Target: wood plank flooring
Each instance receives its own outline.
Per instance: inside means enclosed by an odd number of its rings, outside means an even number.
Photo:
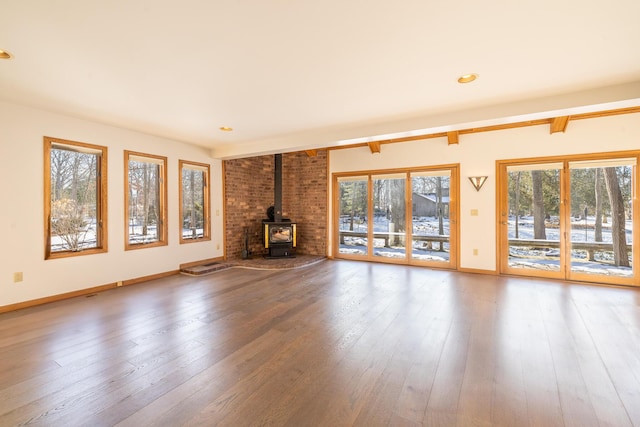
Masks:
[[[179,275],[0,315],[0,426],[353,426],[640,426],[640,290],[468,274],[414,267],[346,261],[325,261],[302,269],[265,271],[234,268],[199,277]]]

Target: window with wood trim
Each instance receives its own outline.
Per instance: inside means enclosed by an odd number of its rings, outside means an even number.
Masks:
[[[180,160],[179,163],[179,208],[180,228],[181,232],[180,237],[180,243],[186,243],[206,240],[210,240],[209,178],[210,166],[205,164]]]
[[[45,259],[57,258],[105,252],[107,251],[107,175],[107,147],[48,137],[44,137],[44,203],[45,233]]]
[[[161,156],[125,151],[125,250],[167,245],[167,209],[166,205],[167,195],[166,180],[167,158]]]

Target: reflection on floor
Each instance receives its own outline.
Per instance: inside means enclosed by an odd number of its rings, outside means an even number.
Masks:
[[[265,258],[260,256],[252,257],[248,259],[237,258],[219,262],[215,262],[182,269],[180,272],[183,274],[197,276],[203,275],[233,267],[268,270],[274,269],[291,269],[309,266],[327,259],[323,256],[307,255],[298,255],[294,257],[272,258]]]
[[[227,260],[227,263],[234,267],[239,267],[261,269],[290,269],[308,266],[322,261],[326,259],[326,257],[314,255],[296,255],[295,257],[273,258],[265,258],[261,256],[256,256],[245,260],[240,258]]]

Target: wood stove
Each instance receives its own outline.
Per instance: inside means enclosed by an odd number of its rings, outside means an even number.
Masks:
[[[296,224],[285,220],[278,222],[263,220],[263,238],[265,247],[270,251],[266,257],[270,258],[291,257],[295,257],[296,237]]]

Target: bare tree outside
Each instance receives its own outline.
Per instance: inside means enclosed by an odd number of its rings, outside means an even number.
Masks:
[[[531,170],[532,186],[532,197],[533,201],[532,206],[534,226],[534,239],[546,239],[545,212],[542,183],[542,170]]]
[[[386,190],[389,197],[390,213],[390,221],[393,226],[393,230],[388,230],[397,233],[404,233],[406,230],[406,214],[405,183],[405,179],[396,178],[387,180],[388,189]],[[398,245],[400,241],[399,234],[394,234],[391,239],[390,239],[393,245]]]
[[[438,221],[438,225],[439,235],[444,235],[444,211],[443,194],[442,177],[438,175],[437,179],[436,192],[436,201]],[[443,251],[443,242],[439,242],[439,249]]]
[[[513,192],[514,196],[513,197],[514,201],[513,206],[515,218],[515,239],[519,238],[519,227],[520,205],[520,197],[521,193],[520,191],[521,171],[510,173],[515,188]]]
[[[612,226],[612,235],[614,258],[614,264],[617,266],[630,266],[626,241],[625,218],[625,213],[623,197],[621,192],[615,167],[606,167],[604,170],[604,177],[611,208]]]
[[[602,242],[603,240],[602,230],[603,218],[603,195],[602,186],[603,176],[603,172],[602,168],[597,168],[595,172],[594,194],[595,196],[595,210],[594,233],[594,240],[597,242]]]

